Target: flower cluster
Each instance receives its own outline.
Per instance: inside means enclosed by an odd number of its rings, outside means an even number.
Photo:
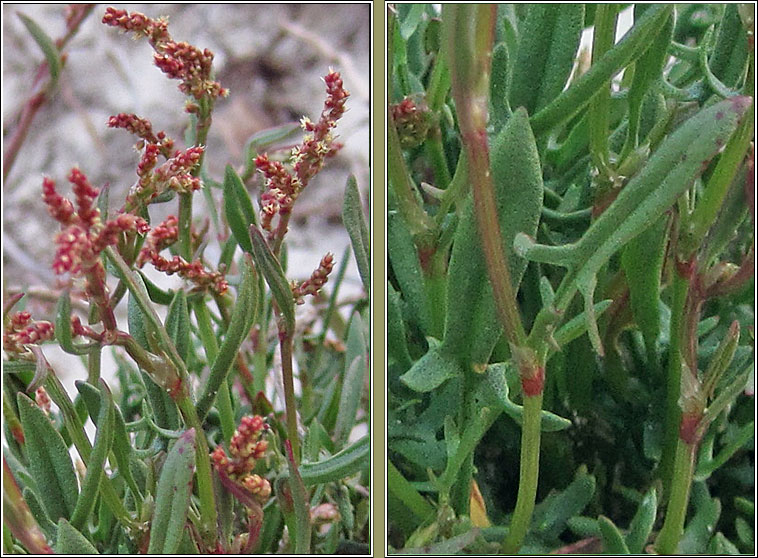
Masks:
[[[425,105],[416,103],[412,98],[406,97],[400,103],[394,104],[389,107],[391,116],[396,127],[402,149],[411,149],[421,144],[426,138],[429,132],[431,125],[431,113]]]
[[[201,179],[191,173],[199,165],[205,148],[201,146],[194,146],[182,151],[178,150],[159,167],[158,160],[159,155],[165,156],[165,141],[162,143],[146,143],[137,169],[138,181],[127,196],[127,208],[135,208],[141,205],[147,205],[154,199],[168,189],[181,193],[186,193],[198,190],[202,187]]]
[[[293,296],[298,304],[302,304],[304,296],[317,294],[318,292],[328,280],[328,276],[331,272],[333,268],[333,254],[327,253],[322,259],[317,269],[313,272],[309,278],[298,285],[292,286]]]
[[[170,275],[177,273],[183,278],[189,280],[202,289],[210,288],[214,290],[219,294],[224,294],[228,288],[228,284],[221,272],[205,270],[202,261],[196,260],[192,262],[188,262],[179,256],[175,256],[170,260],[162,257],[154,250],[145,255],[147,256],[155,268]]]
[[[146,233],[149,229],[147,222],[140,217],[127,213],[122,213],[113,219],[103,223],[98,209],[95,204],[99,191],[90,184],[86,176],[77,168],[72,168],[68,180],[73,186],[76,203],[76,210],[73,203],[57,193],[54,180],[46,177],[43,181],[43,198],[48,207],[50,215],[60,223],[64,228],[56,237],[57,250],[53,265],[54,271],[58,274],[69,272],[75,274],[104,273],[99,257],[100,253],[107,247],[117,243],[121,234],[127,232]]]
[[[252,495],[262,504],[268,499],[271,493],[271,487],[269,481],[259,475],[252,473],[257,461],[263,458],[268,448],[268,442],[261,439],[261,435],[268,428],[260,415],[243,417],[229,444],[229,448],[231,456],[227,456],[222,446],[217,446],[211,455],[214,466],[219,473],[223,481],[231,481],[235,487],[242,488]]]
[[[32,321],[30,313],[26,311],[22,311],[11,315],[3,337],[3,347],[6,352],[20,355],[27,352],[26,345],[37,345],[54,337],[54,328],[53,324],[47,321]]]
[[[139,117],[135,114],[120,113],[109,118],[108,125],[111,128],[119,128],[124,129],[142,139],[137,145],[137,149],[142,149],[148,144],[155,145],[166,159],[170,157],[173,149],[174,141],[166,135],[165,131],[153,132],[152,123],[147,119]]]
[[[182,92],[193,97],[198,101],[205,98],[211,100],[228,95],[228,90],[210,78],[213,58],[213,53],[207,49],[202,50],[187,43],[174,41],[168,31],[168,22],[165,18],[152,19],[139,12],[129,12],[108,7],[102,20],[104,24],[120,28],[125,31],[134,32],[136,37],[146,36],[155,51],[154,58],[155,65],[171,78],[181,80],[179,88]],[[197,109],[197,105],[190,103],[187,110],[194,113]]]
[[[341,144],[334,141],[332,130],[345,111],[345,103],[349,95],[338,72],[331,70],[324,79],[326,85],[327,97],[319,120],[315,123],[306,118],[301,119],[301,125],[306,133],[301,144],[292,149],[290,160],[293,169],[291,174],[282,163],[270,160],[266,154],[259,155],[255,161],[256,168],[263,173],[265,180],[265,190],[261,197],[261,225],[266,230],[272,231],[272,222],[275,215],[285,216],[289,214],[296,198],[309,182],[322,168],[326,158],[332,156],[341,148]]]
[[[137,265],[141,267],[148,261],[152,259],[151,253],[158,253],[178,241],[178,218],[174,215],[169,215],[166,220],[151,229],[147,236],[142,248],[137,259]]]

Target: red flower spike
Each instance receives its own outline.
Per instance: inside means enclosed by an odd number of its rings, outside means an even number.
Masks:
[[[55,183],[52,179],[45,177],[43,180],[43,199],[48,208],[50,215],[58,222],[65,226],[75,222],[75,211],[72,203],[58,194],[55,188]]]
[[[328,276],[331,272],[333,268],[333,254],[327,253],[322,259],[318,267],[308,279],[293,289],[293,294],[298,304],[302,304],[304,295],[316,295],[318,292],[328,280]]]
[[[211,288],[220,294],[224,294],[228,288],[228,284],[224,278],[223,274],[219,272],[210,272],[205,270],[201,261],[197,260],[192,262],[188,262],[179,256],[174,256],[170,261],[162,257],[156,252],[152,251],[145,256],[148,257],[155,268],[170,275],[177,273],[183,278],[191,281],[201,288]]]
[[[334,141],[331,131],[336,125],[337,120],[344,114],[344,106],[349,93],[344,87],[339,73],[331,71],[324,79],[326,85],[327,97],[319,120],[315,123],[304,117],[300,123],[306,134],[301,144],[292,149],[290,160],[293,170],[290,174],[281,162],[271,161],[266,154],[259,155],[254,161],[257,169],[263,173],[265,178],[265,190],[261,197],[261,225],[264,230],[271,231],[273,218],[277,214],[286,215],[290,213],[295,200],[308,183],[321,169],[326,158],[333,156],[342,145]]]
[[[261,505],[270,497],[271,487],[268,480],[252,472],[256,465],[257,460],[262,459],[265,455],[268,445],[267,441],[259,439],[263,432],[267,429],[263,417],[255,415],[243,417],[229,444],[231,457],[227,456],[222,446],[218,445],[211,454],[211,459],[224,485],[244,503],[252,505],[254,497]]]
[[[3,336],[3,347],[6,352],[20,354],[27,353],[26,345],[38,345],[54,337],[54,328],[53,324],[47,321],[32,321],[29,312],[19,312],[11,316],[9,326]]]
[[[142,267],[144,263],[151,259],[151,253],[154,252],[158,253],[167,247],[178,241],[178,220],[176,216],[170,214],[167,219],[152,229],[149,233],[141,250],[137,260],[137,266]]]

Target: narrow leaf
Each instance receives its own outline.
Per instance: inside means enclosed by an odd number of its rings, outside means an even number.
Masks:
[[[87,472],[83,481],[78,500],[70,521],[72,527],[80,530],[84,528],[86,522],[94,509],[104,472],[104,468],[113,440],[114,420],[114,409],[112,395],[101,379],[101,394],[100,409],[97,421],[97,430],[94,445],[87,466]]]
[[[622,554],[631,554],[620,532],[610,519],[601,515],[598,519],[604,551],[605,554],[619,555]]]
[[[370,241],[368,228],[364,216],[356,179],[352,174],[347,181],[344,197],[342,212],[343,223],[350,237],[353,250],[361,279],[367,294],[370,290],[371,275],[370,258]]]
[[[346,442],[355,422],[356,415],[360,402],[367,367],[366,342],[363,336],[363,325],[359,314],[355,313],[351,321],[347,339],[347,347],[344,373],[334,437],[337,447],[341,447]]]
[[[294,331],[295,324],[294,303],[292,291],[279,262],[271,251],[260,229],[254,225],[249,226],[249,232],[253,247],[252,252],[255,263],[258,269],[263,275],[271,291],[272,296],[284,318],[286,331],[291,335]]]
[[[644,496],[630,525],[629,533],[625,536],[625,542],[630,553],[635,554],[642,554],[655,522],[657,507],[657,493],[653,486]]]
[[[243,270],[243,275],[238,297],[230,321],[225,338],[219,349],[212,365],[210,374],[197,404],[197,412],[201,421],[211,407],[222,384],[226,381],[241,345],[247,336],[250,326],[250,314],[255,315],[257,308],[257,278],[247,260]],[[290,300],[292,300],[291,291],[290,292]]]
[[[75,345],[72,340],[71,319],[71,305],[69,291],[65,290],[61,295],[58,302],[56,311],[55,332],[56,339],[63,350],[68,353],[78,355],[88,354],[95,344],[83,345]]]
[[[318,485],[343,479],[354,474],[367,466],[370,454],[370,436],[365,436],[336,454],[324,460],[314,463],[303,462],[300,466],[300,476],[306,486]]]
[[[224,183],[224,209],[227,222],[238,244],[245,252],[252,253],[253,249],[248,232],[248,227],[252,224],[256,224],[255,215],[250,198],[240,178],[231,165],[227,165],[225,170]]]
[[[26,15],[19,12],[17,17],[19,17],[42,51],[47,62],[51,78],[51,83],[53,86],[57,83],[60,73],[62,65],[60,53],[54,42],[40,26],[36,22]]]

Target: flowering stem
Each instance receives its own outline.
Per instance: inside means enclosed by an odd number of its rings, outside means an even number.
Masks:
[[[292,355],[293,341],[291,333],[280,328],[279,332],[283,379],[285,399],[286,417],[286,423],[288,435],[292,448],[295,463],[299,463],[300,459],[300,452],[297,428],[297,415],[293,376]]]
[[[88,382],[92,385],[98,385],[98,381],[101,373],[101,346],[98,345],[91,350],[88,355]]]
[[[689,498],[690,488],[691,487],[697,443],[689,444],[678,437],[670,490],[671,492],[663,527],[659,533],[655,543],[655,550],[662,555],[670,555],[676,553],[678,543],[682,535]]]
[[[192,261],[191,231],[192,215],[192,192],[179,193],[178,237],[178,246],[181,257],[188,261]]]
[[[667,492],[671,484],[673,463],[678,443],[678,426],[681,414],[678,402],[680,390],[682,367],[682,337],[685,307],[690,283],[689,279],[675,272],[673,282],[673,298],[671,308],[671,320],[669,336],[670,342],[666,388],[666,405],[665,438],[661,463],[661,478]]]
[[[179,193],[178,237],[179,253],[187,261],[192,261],[192,238],[191,234],[192,212],[192,198],[193,192]],[[208,99],[202,99],[199,104],[199,112],[195,128],[195,146],[205,146],[212,119],[211,114],[213,106],[212,100]],[[190,173],[193,176],[199,176],[204,160],[204,151],[203,151],[197,164]]]
[[[541,430],[541,411],[543,394],[532,396],[524,396],[524,403],[520,460],[520,472],[517,502],[505,541],[503,545],[503,552],[508,555],[517,553],[522,544],[530,523],[535,503],[538,480]]]
[[[193,304],[193,309],[197,320],[199,333],[204,347],[206,351],[206,355],[209,367],[212,365],[218,354],[218,346],[216,338],[212,328],[211,322],[207,307],[203,301],[200,300]],[[226,380],[221,383],[216,399],[219,410],[222,431],[224,440],[228,443],[231,439],[235,430],[235,421],[227,382]]]

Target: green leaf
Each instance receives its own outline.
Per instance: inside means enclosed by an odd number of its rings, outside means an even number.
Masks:
[[[56,521],[62,517],[68,519],[74,511],[78,495],[77,481],[70,455],[61,435],[55,429],[48,418],[35,402],[22,393],[17,393],[17,402],[25,441],[24,448],[28,458],[28,469],[39,491],[38,495],[51,520]]]
[[[370,453],[370,437],[366,436],[327,459],[314,463],[302,462],[299,468],[301,477],[305,486],[310,486],[332,482],[348,477],[358,472],[368,465]]]
[[[367,293],[370,292],[371,273],[370,260],[370,240],[368,228],[364,216],[360,196],[355,178],[352,174],[347,181],[344,197],[342,212],[343,223],[350,237],[359,273]]]
[[[638,326],[642,332],[650,366],[657,367],[657,350],[656,343],[660,330],[660,294],[661,274],[667,243],[668,218],[664,215],[638,236],[628,243],[622,252],[622,266],[629,288],[631,307]]]
[[[469,193],[455,232],[448,274],[447,302],[443,346],[447,353],[456,357],[463,366],[485,366],[503,329],[497,315],[473,204],[473,195]],[[518,234],[534,235],[537,230],[543,199],[543,182],[538,150],[525,109],[515,111],[491,145],[490,163],[500,231],[507,258],[512,288],[517,292],[528,262],[513,250],[513,239]]]
[[[700,460],[697,464],[693,478],[696,481],[700,481],[705,480],[710,477],[712,473],[722,466],[738,451],[744,447],[754,438],[754,421],[750,421],[738,429],[736,433],[731,438],[729,442],[718,454],[715,458],[706,460]]]
[[[407,7],[409,8],[408,12],[399,26],[400,36],[407,41],[416,30],[422,20],[425,9],[425,4],[414,4]]]
[[[249,226],[256,223],[255,215],[250,198],[240,178],[231,165],[227,165],[225,170],[224,183],[224,209],[227,222],[237,243],[244,251],[253,254],[253,249],[248,231]]]
[[[714,555],[735,555],[742,554],[738,548],[721,532],[717,532],[711,540],[708,546],[707,554]]]
[[[624,539],[630,553],[635,554],[642,554],[655,522],[657,509],[657,493],[655,488],[651,487],[645,495],[639,505],[636,513],[630,524],[630,529]]]
[[[162,469],[157,485],[156,497],[148,549],[148,554],[176,554],[181,541],[192,491],[192,480],[195,468],[195,430],[193,428],[186,431],[170,450]]]
[[[510,88],[510,105],[515,108],[524,106],[531,115],[548,104],[563,91],[573,66],[575,56],[579,46],[584,16],[584,4],[565,4],[529,4],[527,16],[519,30],[519,42],[514,62]]]
[[[18,12],[16,13],[42,51],[47,62],[51,78],[51,85],[54,87],[58,80],[62,66],[62,62],[60,53],[53,40],[47,34],[34,20],[22,13]]]
[[[406,335],[406,328],[402,315],[400,295],[395,291],[390,282],[387,282],[387,349],[389,358],[393,358],[402,365],[403,369],[408,369],[411,365],[411,358],[408,349]]]
[[[127,311],[128,327],[129,333],[143,349],[150,350],[150,345],[148,341],[147,332],[146,319],[134,296],[130,293],[128,296],[127,307]]]
[[[70,524],[65,518],[61,518],[58,524],[57,537],[57,541],[55,547],[56,553],[75,556],[78,555],[96,555],[100,553],[97,550],[87,538],[79,531]]]
[[[70,520],[71,526],[77,529],[83,529],[93,510],[96,502],[104,472],[104,466],[112,445],[115,416],[112,395],[105,384],[101,379],[101,399],[100,410],[97,421],[97,428],[94,445],[87,466],[87,470],[76,505]]]
[[[65,290],[61,295],[58,302],[56,310],[55,332],[55,336],[60,346],[65,352],[76,355],[81,355],[88,354],[92,348],[97,345],[94,342],[87,345],[75,345],[72,340],[71,319],[71,304],[69,291]]]
[[[463,370],[460,364],[453,358],[443,351],[439,344],[430,338],[430,350],[415,363],[408,372],[400,376],[400,380],[410,388],[418,392],[427,392],[433,390],[448,380],[463,375]]]
[[[290,334],[294,333],[295,322],[294,307],[294,300],[291,288],[286,278],[279,262],[271,251],[260,229],[254,225],[250,225],[249,231],[253,246],[252,253],[255,264],[264,277],[271,291],[272,296],[284,318],[286,332]]]
[[[387,460],[387,485],[389,493],[395,496],[414,514],[418,521],[412,528],[416,527],[423,522],[432,517],[435,512],[434,508],[413,486],[398,470],[392,462]]]
[[[50,539],[55,537],[57,526],[51,521],[37,495],[29,486],[25,486],[22,491],[23,499],[27,503],[29,510],[39,526]]]
[[[554,335],[555,340],[559,346],[564,347],[587,331],[587,321],[585,311],[571,319],[557,330]],[[594,312],[596,317],[602,315],[612,304],[612,300],[604,300],[594,304]]]
[[[611,520],[601,514],[598,519],[604,551],[605,554],[619,555],[622,554],[631,554],[620,532]]]
[[[695,514],[687,525],[681,538],[677,549],[680,554],[702,554],[706,553],[708,543],[714,531],[721,513],[721,504],[719,498],[712,498],[704,497],[700,506],[693,506],[696,510]],[[693,493],[693,504],[695,499]]]
[[[550,540],[557,538],[564,530],[568,519],[581,513],[589,503],[594,495],[596,484],[595,477],[586,473],[586,467],[581,467],[577,472],[575,478],[563,491],[549,496],[536,507],[533,518],[534,529],[543,538]]]
[[[138,273],[143,282],[150,300],[158,304],[169,305],[173,300],[175,296],[173,290],[166,290],[162,289],[149,279],[146,274],[139,270]]]
[[[132,474],[130,463],[132,451],[132,444],[120,409],[114,405],[113,441],[111,448],[115,457],[119,473],[127,483],[138,502],[142,502],[142,495]],[[83,381],[75,381],[75,387],[79,392],[95,425],[99,424],[99,416],[101,412],[101,393],[95,386]]]
[[[389,262],[400,292],[410,314],[409,321],[421,327],[423,332],[429,332],[432,328],[432,314],[424,287],[424,277],[412,235],[402,215],[396,212],[389,212],[387,219],[387,241]]]

